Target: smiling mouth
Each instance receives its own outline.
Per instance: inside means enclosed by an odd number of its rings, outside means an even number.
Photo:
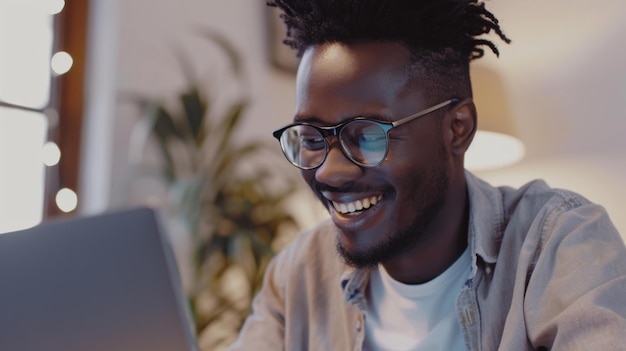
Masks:
[[[378,195],[362,199],[347,203],[341,203],[333,201],[332,202],[334,209],[338,212],[344,214],[359,212],[370,208],[374,206],[382,199],[382,195]]]

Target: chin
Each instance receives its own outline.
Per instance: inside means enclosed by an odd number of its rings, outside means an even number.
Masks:
[[[377,266],[382,262],[395,255],[399,251],[392,247],[393,241],[388,241],[369,247],[359,248],[363,243],[352,242],[355,240],[355,235],[360,235],[362,234],[349,233],[345,233],[338,229],[337,230],[337,236],[336,247],[337,251],[346,265],[356,268],[372,268]]]
[[[440,201],[436,201],[431,206],[416,214],[414,221],[404,228],[387,229],[385,230],[379,228],[366,231],[356,232],[347,232],[336,227],[337,234],[336,245],[337,251],[347,265],[357,268],[362,268],[375,267],[382,263],[407,253],[422,245],[427,245],[431,238],[428,236],[433,235],[429,229],[433,219],[437,217],[437,213],[441,209],[443,198],[439,198]],[[386,233],[382,238],[381,233]]]

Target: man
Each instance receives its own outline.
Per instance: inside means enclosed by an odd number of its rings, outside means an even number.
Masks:
[[[483,56],[484,45],[498,55],[495,44],[480,36],[492,32],[508,43],[495,17],[477,0],[334,1],[328,0],[277,0],[269,4],[283,9],[290,45],[302,56],[297,78],[296,111],[293,124],[275,131],[287,160],[301,169],[303,178],[330,213],[331,219],[300,235],[273,260],[266,273],[264,286],[253,302],[253,310],[231,350],[626,350],[626,248],[603,208],[571,192],[549,188],[543,181],[534,181],[519,189],[491,187],[464,169],[464,155],[475,134],[477,119],[469,77],[469,60]]]

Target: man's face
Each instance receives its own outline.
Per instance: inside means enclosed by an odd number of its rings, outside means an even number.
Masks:
[[[302,171],[303,178],[328,210],[338,230],[338,250],[348,264],[356,266],[369,266],[381,263],[418,245],[426,244],[436,233],[429,234],[430,225],[435,218],[441,218],[449,182],[450,158],[444,144],[440,118],[446,113],[443,109],[391,130],[389,136],[389,151],[386,159],[381,165],[371,168],[360,167],[352,162],[343,154],[337,137],[329,137],[330,146],[326,161],[316,169]],[[334,43],[310,47],[303,56],[297,78],[296,114],[295,121],[304,121],[323,126],[335,125],[358,116],[391,121],[397,120],[424,109],[441,101],[425,101],[416,86],[427,87],[429,82],[411,82],[406,70],[410,58],[408,50],[398,44],[386,43],[367,43],[348,46]]]

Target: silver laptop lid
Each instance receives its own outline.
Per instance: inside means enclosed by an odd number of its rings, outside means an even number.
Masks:
[[[198,350],[171,248],[161,228],[157,214],[152,209],[140,208],[94,216],[47,223],[30,229],[0,235],[0,351],[52,351],[83,350],[97,351],[148,350],[153,351]]]

